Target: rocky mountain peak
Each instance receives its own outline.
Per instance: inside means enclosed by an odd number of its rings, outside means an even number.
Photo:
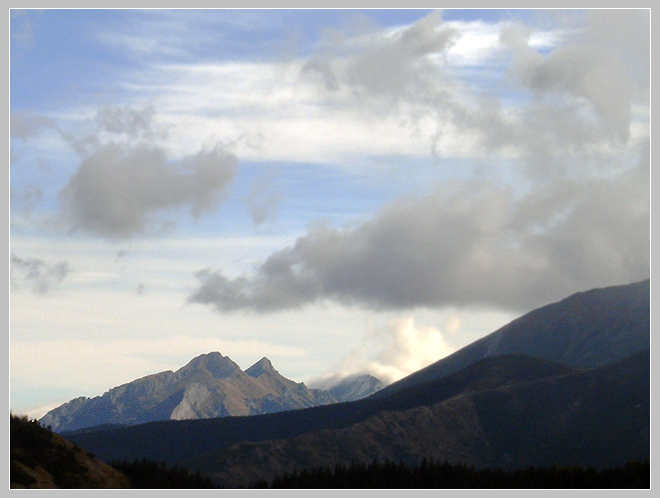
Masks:
[[[239,366],[228,357],[223,356],[220,352],[212,352],[200,355],[192,360],[186,365],[176,372],[178,374],[187,374],[209,372],[213,378],[222,379],[230,377],[236,373],[241,371]]]
[[[383,381],[369,374],[355,374],[344,378],[340,382],[329,389],[329,393],[339,401],[352,401],[366,397],[376,392],[384,387]]]
[[[246,368],[245,373],[251,377],[255,378],[265,373],[277,373],[269,359],[265,357],[263,358],[247,369]]]

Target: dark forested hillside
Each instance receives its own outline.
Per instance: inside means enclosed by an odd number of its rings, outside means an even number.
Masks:
[[[42,427],[37,421],[11,415],[10,420],[10,488],[27,488],[31,489],[42,488],[126,488],[131,487],[130,481],[125,475],[54,433],[50,429]]]
[[[353,464],[349,466],[337,465],[333,468],[318,468],[296,471],[274,479],[270,483],[262,481],[253,484],[251,488],[293,489],[509,489],[650,489],[650,462],[631,462],[621,467],[599,470],[589,467],[555,467],[545,468],[531,467],[510,471],[499,469],[477,469],[463,465],[424,459],[419,466],[410,466],[400,462],[373,462],[369,464]]]

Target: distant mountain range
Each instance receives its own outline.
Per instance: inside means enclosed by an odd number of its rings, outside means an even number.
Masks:
[[[256,416],[153,422],[140,425],[91,429],[64,434],[68,439],[106,460],[144,458],[183,465],[213,478],[217,484],[231,487],[246,486],[257,480],[270,480],[282,474],[306,468],[389,460],[415,465],[425,458],[485,468],[515,469],[532,466],[577,465],[605,468],[622,465],[631,460],[650,461],[650,281],[583,292],[532,312],[446,358],[361,400]]]
[[[96,426],[122,424],[131,425],[160,420],[200,419],[231,416],[243,416],[279,412],[353,400],[372,394],[384,385],[377,379],[369,375],[358,375],[345,379],[328,391],[308,388],[302,383],[297,383],[280,375],[267,358],[263,358],[244,371],[228,357],[215,351],[195,358],[176,372],[167,371],[145,377],[114,388],[100,396],[92,398],[80,397],[53,409],[40,419],[40,423],[57,432],[71,431]]]

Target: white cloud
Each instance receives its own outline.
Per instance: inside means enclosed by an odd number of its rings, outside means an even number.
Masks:
[[[350,350],[345,358],[331,373],[311,380],[309,385],[322,388],[344,377],[358,373],[368,373],[378,378],[386,384],[392,383],[453,353],[454,349],[445,341],[444,332],[436,328],[416,324],[413,316],[395,318],[380,327],[370,323],[360,343]]]

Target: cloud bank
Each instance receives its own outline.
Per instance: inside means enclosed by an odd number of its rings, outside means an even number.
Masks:
[[[440,156],[455,154],[515,156],[527,160],[532,175],[545,177],[557,170],[563,171],[565,157],[592,154],[594,150],[626,145],[629,137],[634,99],[648,100],[648,59],[643,56],[650,40],[648,11],[587,11],[584,25],[565,27],[561,46],[538,42],[527,27],[519,23],[499,23],[498,40],[480,54],[468,39],[472,28],[445,21],[438,11],[412,25],[388,34],[367,32],[360,40],[338,33],[328,36],[316,55],[304,67],[302,74],[321,82],[319,94],[330,102],[383,114],[397,114],[408,125],[427,135],[434,152]],[[488,84],[477,84],[462,74],[455,62],[475,56],[483,64],[482,75]],[[460,62],[466,71],[470,70],[470,62]]]
[[[643,156],[637,166],[623,171],[614,177],[577,181],[565,180],[547,183],[526,195],[519,195],[510,187],[481,182],[441,185],[427,196],[411,200],[401,200],[388,206],[370,220],[356,227],[341,229],[326,225],[317,227],[298,239],[294,245],[271,254],[252,274],[229,278],[219,271],[203,270],[197,274],[200,284],[188,301],[210,305],[221,312],[240,310],[271,311],[298,307],[327,300],[374,309],[409,309],[417,307],[470,306],[478,305],[519,311],[545,304],[573,292],[616,282],[628,282],[648,278],[650,263],[649,245],[650,203],[648,179],[649,169],[648,156]]]

